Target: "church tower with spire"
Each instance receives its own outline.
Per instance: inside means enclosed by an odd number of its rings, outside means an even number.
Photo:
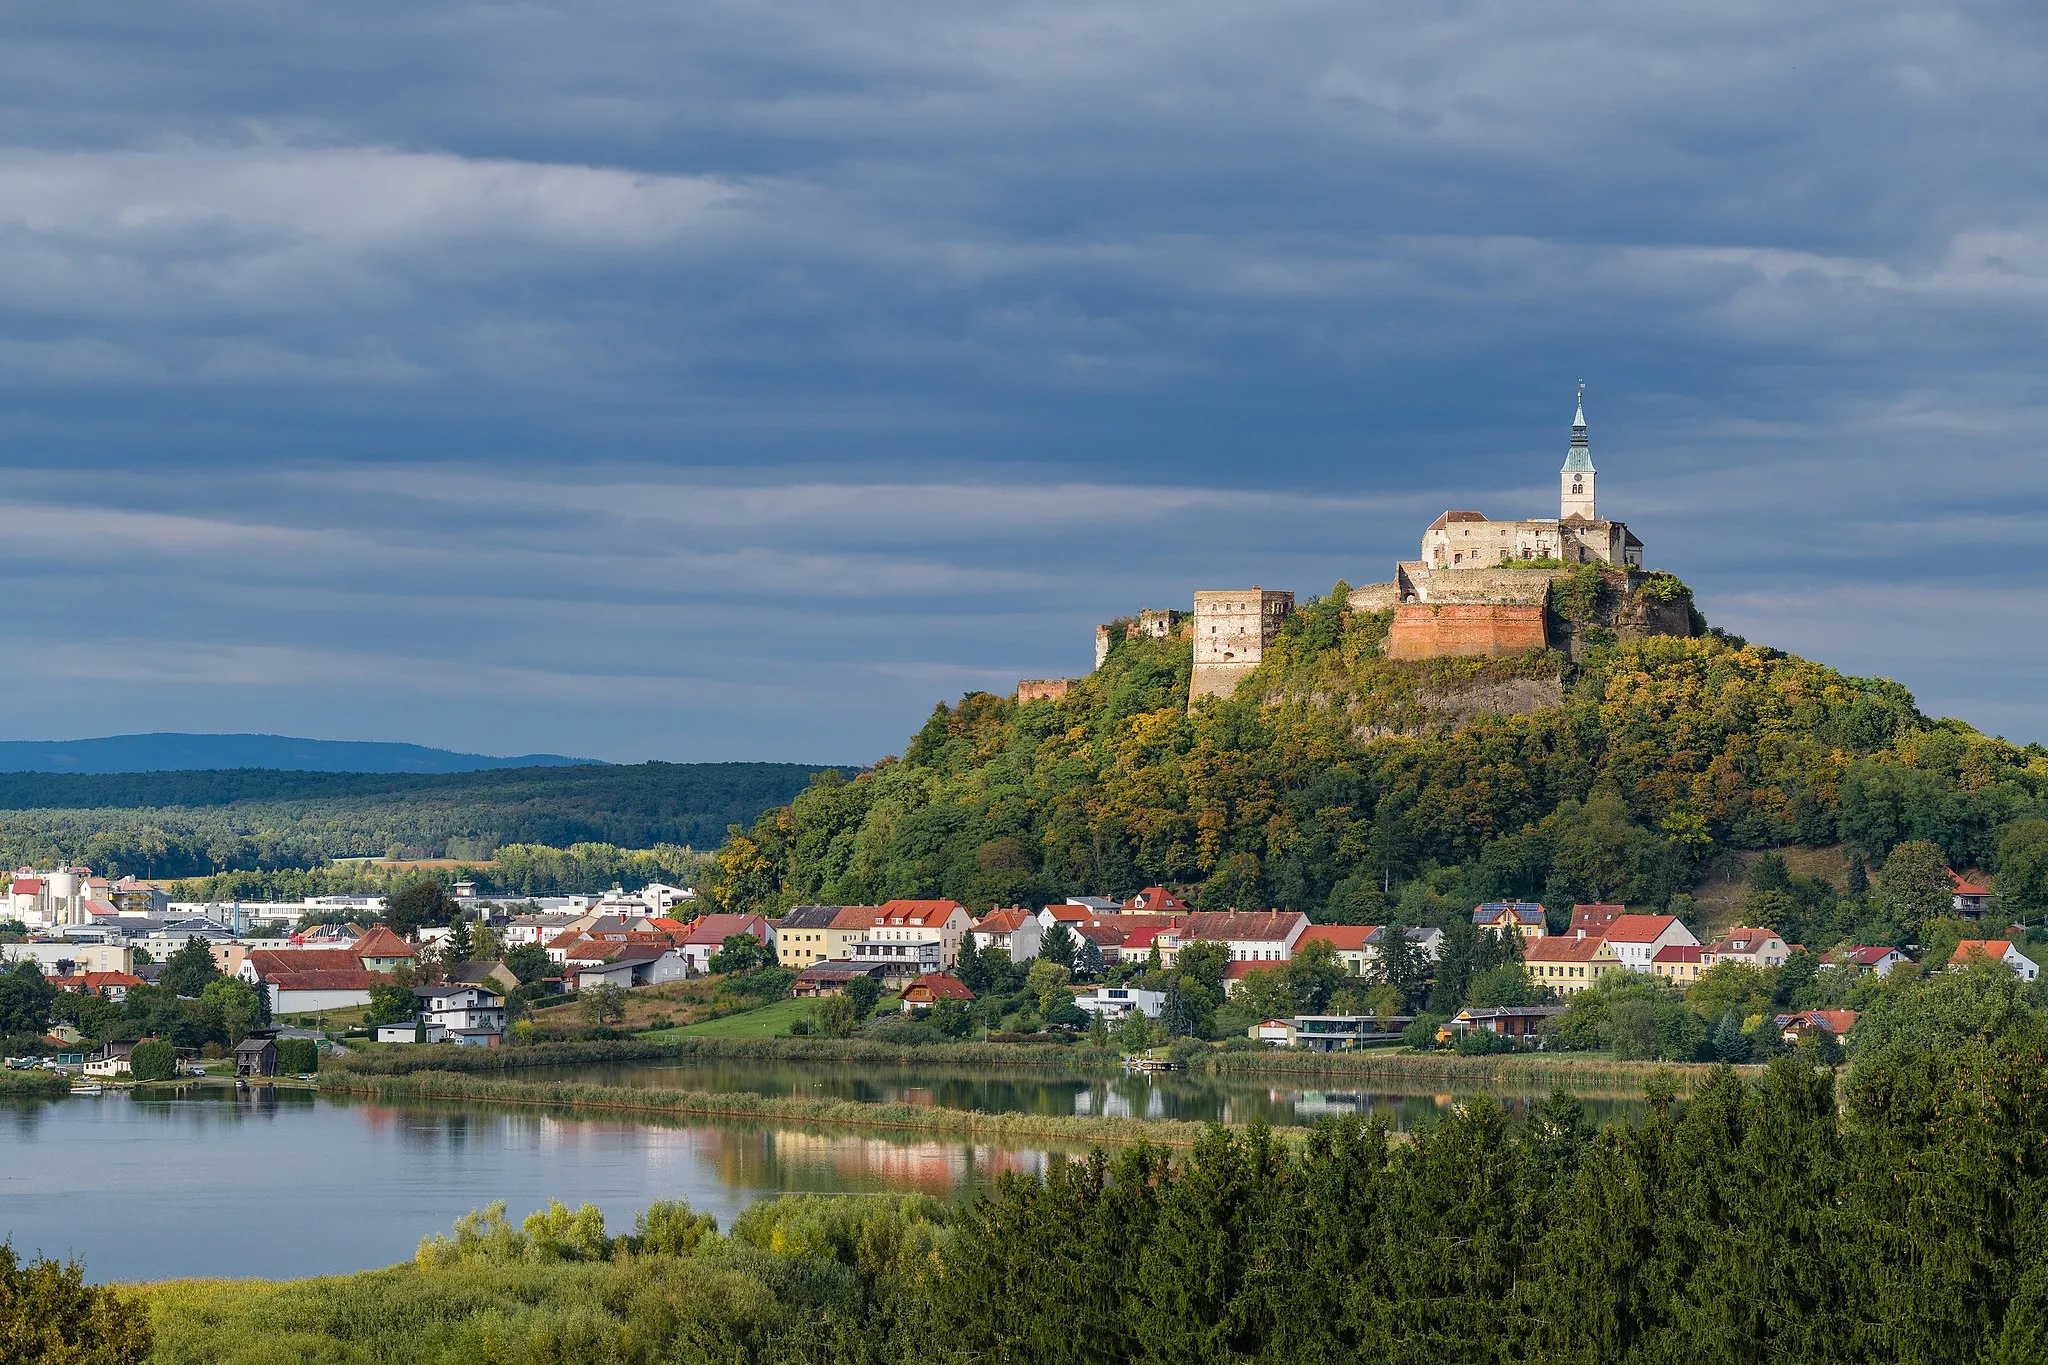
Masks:
[[[1572,428],[1568,453],[1561,470],[1561,519],[1581,518],[1587,521],[1596,521],[1595,484],[1596,472],[1591,460],[1587,429],[1583,411],[1583,384],[1581,384]]]

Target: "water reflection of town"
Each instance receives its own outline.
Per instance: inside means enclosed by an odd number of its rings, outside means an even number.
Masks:
[[[1318,1090],[1292,1087],[1208,1086],[1196,1081],[1156,1077],[1133,1077],[1084,1085],[1073,1097],[1075,1114],[1156,1119],[1185,1118],[1240,1124],[1262,1121],[1274,1125],[1312,1125],[1321,1119],[1348,1116],[1381,1117],[1397,1130],[1408,1130],[1476,1097],[1472,1092],[1401,1092],[1381,1090]],[[1597,1122],[1626,1116],[1644,1105],[1640,1099],[1610,1096],[1581,1097],[1590,1118]],[[1511,1092],[1489,1092],[1512,1118],[1522,1118],[1536,1096]]]
[[[1472,1092],[1440,1093],[1427,1087],[1406,1091],[1380,1084],[1369,1089],[1340,1085],[1317,1089],[1305,1078],[1277,1084],[1242,1077],[1161,1073],[1089,1078],[999,1069],[976,1071],[853,1067],[776,1063],[751,1065],[686,1063],[624,1066],[536,1076],[628,1086],[680,1088],[917,1105],[999,1113],[1132,1117],[1241,1124],[1261,1121],[1277,1126],[1312,1124],[1322,1117],[1382,1115],[1392,1126],[1405,1129],[1440,1115]],[[1643,1104],[1633,1097],[1589,1097],[1584,1101],[1594,1121],[1627,1116]],[[1520,1116],[1534,1097],[1524,1091],[1490,1090],[1511,1115]]]
[[[978,1190],[1006,1172],[1040,1175],[1060,1151],[1055,1147],[1007,1148],[969,1141],[850,1134],[716,1121],[614,1121],[544,1114],[510,1114],[490,1110],[362,1104],[357,1116],[375,1135],[417,1152],[527,1147],[567,1162],[628,1149],[646,1164],[650,1178],[708,1176],[733,1191],[808,1193],[922,1192],[943,1196]]]

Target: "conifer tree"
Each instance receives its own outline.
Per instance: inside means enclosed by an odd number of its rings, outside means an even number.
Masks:
[[[1169,980],[1165,993],[1160,1022],[1168,1035],[1174,1037],[1186,1037],[1194,1034],[1196,1021],[1185,995],[1180,978],[1176,976]]]

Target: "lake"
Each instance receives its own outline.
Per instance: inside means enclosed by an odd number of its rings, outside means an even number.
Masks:
[[[424,1234],[448,1231],[456,1216],[503,1198],[515,1220],[553,1198],[603,1207],[613,1232],[629,1230],[635,1213],[657,1199],[682,1197],[726,1226],[754,1199],[787,1192],[847,1193],[912,1190],[942,1195],[974,1191],[1004,1169],[1043,1170],[1044,1150],[996,1150],[967,1141],[909,1140],[740,1125],[572,1119],[489,1106],[398,1106],[289,1091],[267,1104],[214,1089],[162,1100],[118,1092],[53,1101],[0,1101],[0,1234],[23,1253],[79,1257],[94,1281],[203,1276],[293,1277],[358,1270],[409,1259]]]
[[[1380,1115],[1396,1130],[1406,1130],[1475,1092],[1467,1082],[1454,1095],[1448,1086],[1300,1076],[1210,1075],[1183,1072],[1088,1077],[1027,1069],[905,1068],[748,1060],[690,1060],[644,1064],[529,1068],[503,1073],[516,1080],[576,1080],[599,1084],[871,1102],[901,1102],[934,1107],[1044,1115],[1095,1115],[1235,1123],[1263,1121],[1276,1126],[1308,1125],[1327,1115]],[[1640,1097],[1580,1096],[1593,1123],[1602,1123],[1643,1111]],[[1510,1087],[1490,1090],[1514,1116],[1545,1092]]]
[[[19,1252],[79,1257],[95,1281],[202,1276],[292,1277],[359,1270],[409,1259],[423,1235],[447,1231],[457,1216],[502,1198],[514,1220],[554,1199],[602,1206],[613,1232],[629,1230],[635,1213],[657,1199],[685,1198],[726,1225],[752,1201],[775,1194],[907,1191],[971,1195],[1005,1170],[1042,1171],[1056,1149],[713,1121],[567,1117],[495,1106],[439,1102],[393,1104],[291,1091],[256,1100],[219,1088],[0,1103],[0,1232]],[[1453,1095],[1339,1088],[1335,1082],[1171,1075],[1096,1078],[988,1070],[959,1072],[763,1062],[514,1071],[521,1080],[564,1074],[603,1083],[928,1104],[1000,1112],[1099,1114],[1297,1124],[1335,1113],[1379,1113],[1405,1128],[1453,1103]],[[1588,1098],[1596,1122],[1638,1110],[1639,1101]],[[1502,1093],[1511,1111],[1525,1107],[1529,1097]]]

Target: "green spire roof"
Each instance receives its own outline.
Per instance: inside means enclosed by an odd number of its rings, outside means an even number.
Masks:
[[[1583,412],[1583,388],[1582,384],[1574,417],[1568,453],[1562,469],[1566,472],[1595,472],[1591,459],[1586,424]]]

